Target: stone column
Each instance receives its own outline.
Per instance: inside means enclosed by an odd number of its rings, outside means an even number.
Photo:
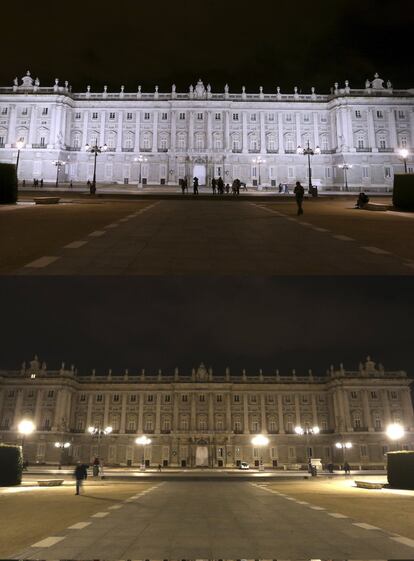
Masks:
[[[394,109],[390,107],[388,114],[389,119],[390,143],[390,147],[394,149],[395,151],[398,147],[398,143],[397,132],[395,116]]]
[[[354,140],[353,124],[352,115],[352,109],[348,107],[347,110],[348,133],[349,141],[349,145],[350,151],[355,151]]]
[[[42,401],[41,403],[43,391],[40,389],[38,389],[36,395],[35,410],[34,419],[34,423],[37,429],[40,425],[41,421],[41,409]]]
[[[103,427],[100,428],[104,428],[103,429],[108,426],[109,422],[109,412],[110,398],[110,394],[108,393],[105,394],[104,412]]]
[[[278,142],[279,154],[284,154],[285,152],[284,140],[283,121],[283,115],[280,111],[278,114]]]
[[[62,129],[62,115],[63,113],[61,104],[55,106],[55,128],[53,137],[51,139],[51,144],[55,146],[55,147],[60,146],[59,137],[63,138]]]
[[[333,111],[331,111],[329,116],[330,122],[330,126],[331,142],[332,148],[336,148],[336,150],[339,146],[338,138],[338,134],[336,126],[336,114],[334,109]]]
[[[208,151],[211,151],[212,147],[212,113],[211,111],[207,111],[207,147]]]
[[[413,139],[414,137],[414,110],[411,110],[409,114],[410,124],[410,138]],[[411,142],[412,144],[412,141]]]
[[[189,113],[188,139],[188,149],[190,152],[193,151],[194,143],[194,114],[191,110]]]
[[[136,153],[140,151],[140,124],[141,118],[140,120],[141,115],[140,111],[137,111],[136,114],[135,134],[135,141],[134,152]]]
[[[86,424],[86,428],[87,430],[90,425],[91,427],[92,419],[92,411],[94,395],[93,393],[90,393],[88,397],[87,413]]]
[[[277,394],[277,402],[278,412],[279,430],[279,434],[284,434],[285,432],[284,422],[283,411],[283,405],[282,396],[281,394]]]
[[[388,397],[388,393],[387,389],[382,389],[381,391],[383,407],[384,409],[384,421],[386,425],[392,422],[391,415],[390,406]]]
[[[265,114],[262,110],[259,114],[260,120],[260,150],[261,154],[266,154],[266,139],[265,118]]]
[[[367,111],[367,115],[368,123],[367,121],[369,147],[373,149],[371,150],[374,152],[378,151],[377,150],[375,134],[374,118],[373,117],[372,109],[368,109]]]
[[[249,418],[248,403],[248,396],[245,392],[245,394],[243,394],[243,407],[244,423],[243,421],[244,427],[244,433],[246,434],[250,434]]]
[[[352,422],[349,403],[347,391],[345,389],[340,393],[342,393],[343,407],[344,407],[345,421],[346,431],[349,432],[353,431]]]
[[[16,105],[10,105],[10,111],[9,122],[7,140],[8,148],[18,140],[16,137]]]
[[[173,401],[174,399],[173,406],[173,425],[172,430],[175,432],[179,430],[179,394],[174,393],[176,394],[173,394]]]
[[[320,146],[319,130],[318,123],[318,114],[319,113],[315,112],[313,114],[313,129],[314,143],[314,147]]]
[[[296,392],[294,397],[295,399],[295,410],[296,424],[297,426],[301,426],[301,420],[300,409],[299,396]]]
[[[230,142],[230,113],[227,109],[224,113],[225,120],[224,127],[224,133],[225,131],[224,138],[224,147],[227,152],[229,150]]]
[[[176,149],[176,121],[177,117],[176,115],[176,111],[172,110],[174,111],[171,111],[171,143],[170,141],[171,148],[171,152],[175,153]],[[177,173],[177,170],[174,171]]]
[[[100,119],[101,118],[100,124],[99,141],[99,145],[102,146],[105,144],[105,135],[106,117],[106,113],[103,109],[103,111],[101,111]]]
[[[190,395],[191,399],[191,404],[190,423],[190,430],[195,432],[196,428],[196,410],[195,393],[192,392]]]
[[[128,395],[125,391],[122,395],[122,407],[121,412],[120,429],[120,433],[123,434],[125,433],[126,425],[126,418],[127,400]]]
[[[66,421],[67,430],[71,430],[72,414],[72,392],[69,390],[67,390],[66,395],[66,404],[64,416]]]
[[[242,152],[245,154],[249,153],[248,152],[248,131],[247,118],[247,114],[244,110],[242,113]]]
[[[50,107],[51,114],[49,138],[48,147],[53,148],[53,147],[55,143],[56,130],[57,114],[56,116],[57,111],[57,107],[58,106],[54,105]]]
[[[313,392],[311,395],[312,410],[313,424],[315,426],[319,426],[317,409],[316,396]]]
[[[341,118],[341,122],[344,138],[344,142],[347,149],[349,149],[350,143],[349,133],[348,122],[347,108],[345,107],[341,107],[339,111],[340,111]]]
[[[229,393],[225,395],[226,401],[226,429],[228,432],[232,432],[232,426],[231,405],[231,394]]]
[[[28,142],[28,147],[31,147],[34,142],[35,142],[36,134],[36,106],[32,104],[31,108],[30,121],[29,129]]]
[[[215,430],[214,421],[214,412],[213,393],[209,393],[208,396],[209,401],[208,406],[208,427],[209,431],[213,431]]]
[[[267,434],[268,430],[267,424],[266,409],[265,399],[265,395],[263,392],[260,396],[261,404],[261,431],[263,434]]]
[[[67,136],[67,107],[66,105],[62,105],[61,110],[61,119],[60,128],[61,138],[60,145],[62,145],[65,147],[68,143],[66,138]]]
[[[301,132],[300,113],[296,113],[295,115],[296,123],[296,145],[298,146],[302,145]]]
[[[84,148],[88,141],[88,111],[85,111],[84,114],[83,124],[82,137],[82,144],[81,149],[85,149]]]
[[[152,153],[157,153],[158,149],[158,112],[154,110],[153,121],[153,138],[152,149]]]
[[[117,136],[117,142],[116,151],[121,153],[122,149],[123,129],[123,112],[119,111],[118,115]]]
[[[368,390],[363,390],[362,393],[363,400],[364,420],[365,423],[368,428],[368,431],[372,432],[373,430],[372,422],[368,397]]]
[[[337,142],[336,144],[338,148],[338,149],[342,149],[345,142],[344,134],[342,128],[342,124],[341,122],[339,109],[338,107],[335,111],[335,115],[336,131]]]
[[[138,419],[138,434],[142,434],[143,432],[143,423],[144,403],[144,394],[141,392],[139,395],[139,400]]]
[[[21,420],[22,411],[23,397],[23,393],[22,389],[16,389],[17,393],[16,404],[14,412],[13,426],[16,430],[18,425]]]
[[[155,432],[156,434],[160,434],[161,426],[161,393],[157,392],[156,395],[156,402],[155,423]]]

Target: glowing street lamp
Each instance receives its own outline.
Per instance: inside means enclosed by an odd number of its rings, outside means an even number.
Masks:
[[[400,440],[404,437],[405,433],[404,427],[401,424],[397,423],[392,423],[387,426],[386,430],[386,434],[390,440],[394,441],[395,443],[396,449],[398,449],[399,443]]]
[[[55,448],[60,449],[61,451],[59,463],[59,469],[61,469],[64,451],[70,447],[71,445],[71,443],[66,441],[67,442],[63,442],[57,441],[54,444]]]
[[[144,435],[136,438],[135,441],[136,444],[142,446],[142,455],[141,468],[144,472],[145,470],[145,446],[151,444],[152,440],[146,436]]]
[[[354,445],[350,442],[348,441],[346,442],[336,442],[335,445],[338,450],[340,449],[342,450],[343,460],[344,465],[346,462],[346,451],[351,449],[353,446]]]
[[[64,166],[66,162],[62,160],[57,160],[54,162],[54,166],[55,164],[57,170],[55,186],[57,189],[59,181],[59,176],[60,168]]]
[[[19,139],[15,144],[18,151],[17,150],[16,169],[16,175],[18,179],[18,171],[20,156],[20,152],[24,146],[25,144],[24,140],[23,139]]]
[[[267,161],[259,156],[258,157],[253,159],[253,163],[258,165],[258,172],[259,170],[258,177],[258,187],[260,191],[261,185],[261,164],[266,162]]]
[[[21,441],[22,453],[24,456],[24,444],[26,436],[30,436],[36,429],[35,425],[32,421],[27,419],[23,419],[19,424],[18,427],[18,431],[21,436]]]
[[[313,150],[310,146],[310,144],[308,140],[306,148],[304,148],[300,146],[297,147],[297,154],[299,154],[304,155],[308,157],[308,165],[309,187],[309,194],[313,194],[312,177],[311,160],[311,156],[317,155],[321,154],[321,150],[319,146],[317,146]]]
[[[352,169],[353,166],[350,164],[344,163],[338,165],[338,168],[343,170],[344,174],[345,186],[345,191],[349,191],[348,184],[348,170]]]
[[[261,434],[252,438],[251,443],[254,446],[260,449],[261,453],[260,455],[259,466],[259,470],[264,470],[262,457],[262,453],[263,447],[267,446],[269,443],[269,438]]]
[[[146,163],[148,160],[148,158],[141,155],[140,154],[138,158],[134,158],[134,162],[135,161],[139,163],[139,175],[138,186],[140,186],[142,181],[142,163]]]
[[[88,426],[88,431],[92,438],[97,438],[98,442],[97,447],[97,457],[100,458],[100,446],[101,438],[108,435],[112,433],[113,430],[111,426],[108,426],[103,429],[99,427],[92,426]]]
[[[406,175],[408,172],[407,163],[408,155],[409,157],[409,152],[406,148],[402,148],[401,150],[400,148],[399,154],[404,163],[404,167]]]
[[[320,432],[320,428],[316,425],[312,427],[306,427],[296,426],[294,430],[297,435],[301,436],[306,435],[306,448],[307,454],[308,466],[310,466],[311,462],[311,453],[309,444],[309,440],[310,436],[314,435],[318,435]]]
[[[97,159],[97,155],[103,152],[106,152],[108,148],[106,144],[100,147],[98,146],[96,141],[95,140],[95,145],[91,147],[88,143],[85,147],[85,150],[90,153],[94,154],[94,168],[92,186],[91,193],[95,194],[96,190],[96,171]]]

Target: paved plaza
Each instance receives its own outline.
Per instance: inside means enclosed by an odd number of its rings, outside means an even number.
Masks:
[[[290,559],[323,558],[348,559],[411,559],[414,552],[414,519],[413,492],[369,491],[354,488],[350,479],[339,480],[309,480],[272,483],[254,482],[176,481],[158,481],[143,483],[88,482],[83,496],[75,497],[73,482],[67,481],[64,487],[44,489],[30,487],[0,491],[1,518],[7,519],[7,532],[0,537],[0,555],[4,557],[38,559],[187,559],[191,558],[208,559],[273,558]],[[25,532],[21,531],[22,518],[25,522]]]
[[[297,218],[294,200],[285,198],[211,200],[213,197],[164,198],[151,197],[141,199],[66,197],[59,206],[31,206],[26,195],[16,207],[1,209],[0,235],[3,243],[0,252],[0,273],[24,275],[190,275],[412,275],[414,271],[414,239],[412,233],[414,215],[406,213],[361,211],[354,208],[354,197],[333,197],[305,200],[305,215]]]

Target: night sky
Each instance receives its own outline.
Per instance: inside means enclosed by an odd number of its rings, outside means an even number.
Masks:
[[[0,368],[19,368],[23,360],[29,361],[35,353],[51,368],[58,368],[63,360],[67,365],[74,364],[82,374],[94,367],[104,374],[110,368],[118,372],[146,368],[148,373],[155,373],[159,367],[170,373],[177,365],[183,373],[188,373],[202,361],[221,374],[228,365],[235,374],[246,368],[252,374],[262,368],[267,373],[279,368],[282,373],[289,373],[293,367],[305,374],[309,368],[323,374],[332,363],[338,366],[341,361],[349,368],[355,368],[368,355],[390,369],[403,369],[414,375],[412,318],[408,310],[413,310],[414,298],[411,279],[401,277],[317,278],[235,278],[229,277],[206,279],[199,277],[173,278],[120,278],[115,277],[83,278],[18,278],[4,277],[0,282],[2,298],[1,317],[2,332]]]
[[[42,85],[52,85],[55,77],[69,80],[75,90],[84,91],[89,83],[100,92],[106,83],[111,91],[118,91],[122,83],[129,91],[136,91],[137,85],[142,84],[144,90],[152,92],[156,83],[162,91],[169,91],[172,83],[176,83],[179,90],[184,91],[199,78],[211,83],[214,91],[223,91],[224,84],[228,81],[231,91],[239,91],[243,84],[251,91],[258,91],[260,84],[268,91],[274,91],[279,84],[284,92],[292,92],[294,85],[307,92],[314,86],[322,93],[327,93],[335,81],[342,83],[349,78],[352,87],[361,87],[378,71],[385,80],[390,79],[396,87],[413,87],[412,31],[414,22],[414,11],[407,0],[382,0],[288,1],[262,0],[257,3],[245,0],[183,0],[148,2],[125,0],[93,2],[74,1],[64,4],[44,0],[40,2],[9,2],[2,6],[2,39],[3,53],[0,71],[0,85],[11,85],[16,74],[19,78],[29,69],[40,78]]]

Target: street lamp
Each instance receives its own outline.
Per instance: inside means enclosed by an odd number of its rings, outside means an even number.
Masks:
[[[306,449],[308,462],[308,466],[312,465],[311,464],[311,453],[309,443],[309,439],[311,435],[318,435],[320,432],[320,428],[317,426],[310,427],[306,427],[296,426],[294,430],[297,435],[301,436],[306,435]]]
[[[151,439],[144,435],[135,439],[135,443],[142,446],[142,454],[141,469],[145,471],[145,446],[146,446],[152,443]]]
[[[309,186],[309,194],[313,194],[312,177],[311,160],[311,156],[317,155],[321,154],[321,151],[319,145],[318,147],[317,145],[315,149],[311,149],[309,141],[307,141],[307,147],[305,148],[300,147],[302,146],[298,146],[297,150],[297,154],[306,155],[308,158],[308,164]]]
[[[36,429],[35,425],[32,421],[27,419],[23,419],[19,424],[18,427],[18,431],[21,436],[21,440],[22,454],[24,457],[24,447],[25,437],[31,435]]]
[[[265,436],[260,434],[252,438],[251,442],[253,446],[258,447],[261,451],[259,463],[259,470],[264,470],[262,456],[262,449],[269,444],[269,439]]]
[[[353,446],[351,442],[347,441],[348,442],[336,442],[335,445],[338,450],[341,449],[342,451],[343,459],[343,463],[345,466],[346,460],[346,451],[352,448]]]
[[[18,151],[17,153],[16,164],[16,174],[18,180],[18,171],[20,156],[20,152],[22,148],[23,148],[25,143],[23,139],[19,139],[15,144]]]
[[[352,169],[353,166],[350,164],[344,163],[338,165],[338,168],[343,170],[344,174],[345,186],[345,191],[349,192],[348,183],[348,170]]]
[[[133,160],[139,163],[139,175],[138,186],[142,185],[141,184],[142,178],[141,169],[142,171],[142,163],[144,163],[148,161],[148,158],[141,155]]]
[[[95,145],[93,146],[88,145],[90,144],[86,144],[85,149],[86,151],[91,153],[94,154],[94,168],[92,186],[91,192],[94,194],[96,191],[96,175],[97,155],[99,154],[106,151],[108,148],[106,144],[100,147],[97,145],[97,141],[95,141]]]
[[[401,150],[400,148],[399,154],[404,163],[404,167],[406,175],[408,172],[407,165],[407,161],[409,154],[408,150],[406,148],[402,148]]]
[[[259,170],[258,179],[258,188],[260,191],[261,187],[261,165],[262,163],[266,163],[266,160],[262,158],[260,156],[258,157],[253,159],[253,163],[256,164],[258,164],[258,172]]]
[[[54,445],[57,449],[60,449],[61,453],[60,452],[59,468],[60,470],[63,462],[63,458],[64,450],[69,448],[71,445],[71,443],[69,442],[62,442],[56,441]]]
[[[55,187],[58,188],[60,168],[65,165],[66,162],[62,160],[57,160],[53,163],[56,167],[57,171],[56,178]]]
[[[97,456],[99,460],[100,454],[100,446],[101,438],[108,435],[112,433],[112,427],[108,426],[103,429],[99,427],[92,426],[88,426],[88,431],[92,438],[97,438],[98,442],[97,447]]]
[[[404,437],[405,433],[404,427],[401,424],[397,423],[392,423],[387,426],[386,430],[386,434],[390,440],[394,441],[395,443],[396,448],[397,450],[399,445],[398,442]]]

